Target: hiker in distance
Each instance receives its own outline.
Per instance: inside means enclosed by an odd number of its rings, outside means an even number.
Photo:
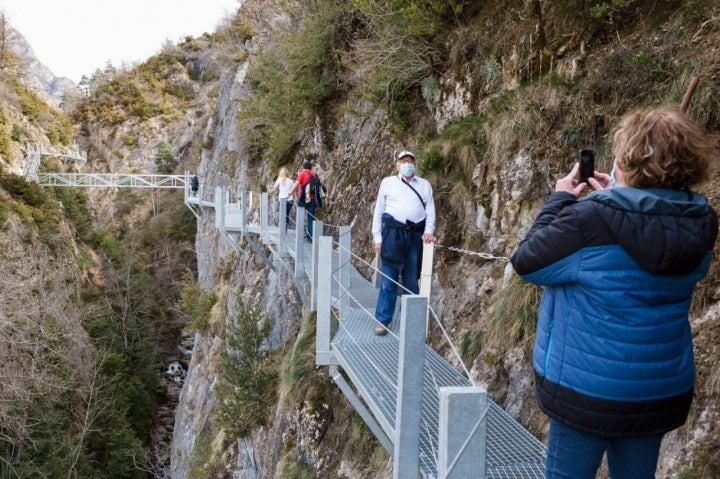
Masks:
[[[405,150],[397,154],[395,166],[398,174],[382,179],[375,204],[372,227],[372,232],[375,252],[380,255],[382,276],[375,314],[377,321],[373,332],[378,335],[385,335],[392,320],[396,305],[398,280],[401,275],[403,294],[418,294],[419,290],[418,280],[420,271],[420,259],[423,243],[433,243],[436,239],[434,235],[436,217],[432,186],[428,181],[415,175],[416,158],[412,152]]]
[[[718,161],[713,140],[680,109],[663,108],[635,111],[624,117],[614,135],[612,150],[614,163],[611,175],[595,172],[585,183],[577,181],[578,164],[560,180],[511,260],[516,272],[531,283],[544,286],[533,354],[537,399],[541,410],[551,417],[545,478],[594,479],[606,452],[610,478],[654,479],[663,435],[685,423],[693,397],[695,371],[691,327],[687,316],[696,284],[708,273],[718,229],[718,217],[703,196],[689,189],[705,179],[711,161]],[[589,195],[578,198],[587,189],[593,190]]]
[[[297,206],[305,208],[307,215],[307,233],[304,238],[307,240],[312,240],[313,234],[313,223],[315,219],[315,213],[317,204],[315,193],[310,192],[309,195],[306,195],[306,188],[312,176],[316,176],[316,174],[312,169],[312,162],[305,160],[296,180],[288,193],[289,197],[296,193],[297,197]]]
[[[278,191],[278,200],[286,199],[286,228],[289,227],[291,219],[291,212],[293,204],[293,198],[290,192],[293,185],[293,181],[289,176],[289,171],[286,167],[282,167],[279,171],[278,177],[273,186],[267,193],[272,194]]]

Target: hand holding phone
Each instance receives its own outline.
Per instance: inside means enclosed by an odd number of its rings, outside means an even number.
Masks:
[[[590,149],[582,149],[579,153],[579,163],[580,165],[578,182],[583,183],[587,183],[589,178],[594,177],[594,162],[595,154],[594,150]]]

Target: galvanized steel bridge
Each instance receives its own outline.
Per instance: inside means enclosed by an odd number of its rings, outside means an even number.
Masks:
[[[426,344],[426,333],[431,310],[428,303],[434,246],[426,245],[423,255],[420,295],[402,295],[387,336],[373,334],[375,305],[378,293],[376,278],[367,279],[353,266],[364,262],[351,251],[351,227],[326,225],[319,221],[314,222],[314,241],[304,241],[305,210],[298,207],[291,225],[286,223],[284,200],[271,202],[267,193],[261,194],[259,204],[253,204],[253,196],[244,192],[232,199],[225,188],[216,187],[207,192],[202,184],[196,193],[191,190],[190,175],[117,175],[36,173],[37,165],[25,176],[47,186],[90,187],[179,188],[184,189],[184,201],[199,221],[211,220],[224,238],[238,252],[250,247],[263,258],[271,269],[284,268],[291,275],[305,307],[317,313],[316,364],[328,367],[332,378],[393,459],[393,478],[489,478],[493,479],[544,478],[545,446],[495,403],[487,398],[486,392],[458,371]],[[84,162],[84,155],[68,154],[74,160]]]

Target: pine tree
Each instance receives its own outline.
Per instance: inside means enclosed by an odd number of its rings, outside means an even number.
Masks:
[[[170,145],[166,140],[162,140],[160,144],[158,145],[155,158],[155,162],[158,173],[165,174],[172,174],[177,166],[179,164],[172,153]]]

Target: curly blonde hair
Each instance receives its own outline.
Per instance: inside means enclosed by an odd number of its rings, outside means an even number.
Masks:
[[[673,107],[664,107],[656,109],[642,109],[631,112],[624,117],[614,135],[612,153],[617,164],[625,174],[623,181],[627,186],[639,188],[656,187],[679,189],[687,189],[705,179],[711,159],[717,155],[714,143],[710,136],[684,113]]]

